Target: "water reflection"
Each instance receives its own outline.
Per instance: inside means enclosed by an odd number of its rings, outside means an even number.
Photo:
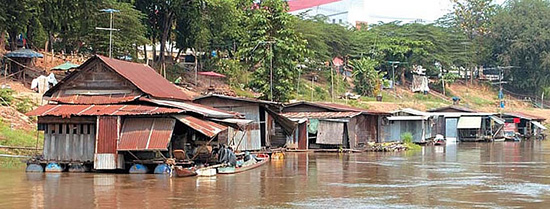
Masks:
[[[284,160],[274,160],[266,166],[239,174],[210,177],[173,178],[163,175],[88,173],[65,173],[47,174],[25,173],[20,170],[0,170],[0,208],[148,208],[259,207],[356,208],[361,207],[373,208],[491,207],[543,207],[550,199],[550,142],[538,142],[506,143],[467,143],[433,147],[424,147],[421,151],[401,153],[365,153],[344,155],[321,153],[287,153]]]

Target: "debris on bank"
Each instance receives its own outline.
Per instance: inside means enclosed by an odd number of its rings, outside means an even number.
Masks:
[[[405,151],[409,149],[409,148],[406,144],[398,142],[387,142],[383,143],[372,143],[368,144],[368,146],[366,150],[368,152],[392,152]]]

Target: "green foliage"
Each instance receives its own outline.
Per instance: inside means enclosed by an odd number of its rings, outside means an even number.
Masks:
[[[232,86],[240,88],[244,88],[246,83],[248,83],[249,79],[251,73],[245,69],[245,68],[242,63],[237,60],[227,59],[218,59],[216,65],[218,66],[216,66],[219,72],[227,76],[229,84]]]
[[[446,73],[448,74],[444,74],[442,79],[444,79],[445,83],[445,85],[449,86],[455,82],[456,80],[460,78],[460,76],[456,74],[452,73]]]
[[[293,26],[297,20],[295,16],[287,13],[288,9],[286,2],[277,0],[265,0],[256,8],[249,8],[246,10],[245,29],[248,33],[244,37],[239,53],[240,57],[244,59],[248,68],[254,71],[250,84],[252,88],[263,94],[262,99],[271,99],[284,102],[290,100],[293,96],[296,79],[298,73],[297,64],[303,60],[303,56],[307,54],[306,45],[306,40],[302,39],[299,33],[293,31]],[[271,98],[270,81],[271,73],[273,76],[273,98]]]
[[[0,89],[0,105],[5,106],[9,106],[13,100],[14,99],[13,95],[14,91],[11,89],[7,89],[7,88],[5,89]]]
[[[26,113],[32,110],[32,109],[37,105],[32,102],[31,98],[27,97],[22,97],[24,98],[20,98],[16,101],[15,102],[14,106],[17,111],[22,113]]]
[[[356,91],[360,94],[366,96],[377,96],[380,92],[381,87],[385,73],[385,72],[378,71],[374,68],[379,64],[376,61],[370,58],[363,58],[361,59],[352,61],[351,65],[354,71],[353,71],[355,87]]]
[[[412,133],[408,132],[406,132],[401,135],[401,139],[403,143],[412,143],[413,141],[413,137]]]

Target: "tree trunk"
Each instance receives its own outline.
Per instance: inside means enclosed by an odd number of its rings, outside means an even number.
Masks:
[[[5,40],[6,36],[4,31],[3,31],[1,32],[0,33],[0,54],[4,54],[3,53],[5,50]]]
[[[147,53],[146,44],[143,45],[144,49],[143,48],[144,55],[145,63],[148,63],[148,58]]]
[[[8,32],[8,33],[10,37],[10,50],[13,51],[17,49],[17,32],[11,31],[12,32]]]
[[[165,15],[165,21],[163,24],[163,29],[160,42],[160,60],[159,58],[160,63],[164,63],[165,61],[165,45],[168,39],[168,36],[171,28],[173,16],[173,12],[171,11],[167,11]]]
[[[406,82],[405,73],[405,68],[401,68],[401,73],[400,71],[401,75],[400,74],[401,79],[400,79],[401,81],[401,85],[404,86],[405,86]]]
[[[153,63],[152,61],[153,64],[152,65],[154,66],[156,62],[156,55],[157,57],[156,48],[156,44],[155,39],[156,38],[152,37],[152,59]]]

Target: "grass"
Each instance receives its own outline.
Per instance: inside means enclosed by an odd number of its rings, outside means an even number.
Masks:
[[[35,147],[37,142],[37,130],[28,131],[26,130],[12,129],[9,124],[4,122],[0,120],[0,145],[9,146]],[[22,167],[26,166],[24,162],[27,159],[21,158],[14,158],[0,157],[0,168]],[[5,149],[0,149],[0,154],[19,155],[32,155],[36,152],[31,150]],[[38,134],[38,146],[39,148],[43,146],[43,135],[40,131]]]

